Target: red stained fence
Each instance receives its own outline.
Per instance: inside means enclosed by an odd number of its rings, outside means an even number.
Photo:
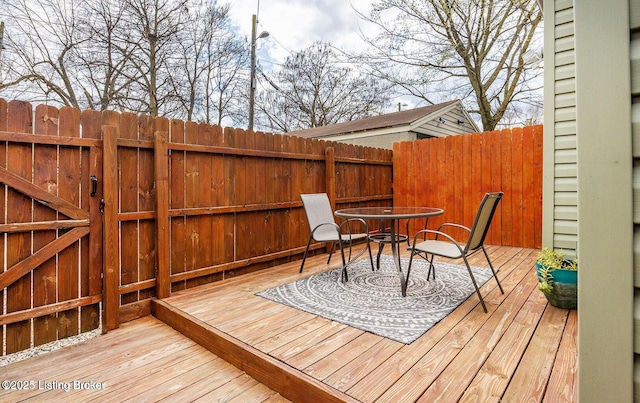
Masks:
[[[481,199],[486,192],[503,191],[504,195],[493,220],[486,242],[488,244],[537,248],[541,248],[542,214],[542,157],[543,126],[529,127],[407,142],[396,143],[393,150],[394,172],[394,202],[395,206],[406,205],[430,206],[444,208],[445,214],[429,220],[429,228],[435,228],[443,222],[455,222],[471,226]],[[415,225],[409,232],[414,233]]]

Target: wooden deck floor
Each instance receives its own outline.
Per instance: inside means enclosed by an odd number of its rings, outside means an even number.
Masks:
[[[285,402],[289,401],[237,368],[221,359],[188,338],[153,317],[147,317],[123,325],[118,329],[80,344],[11,364],[0,368],[0,381],[21,381],[23,383],[11,386],[3,383],[0,392],[0,402],[38,401],[57,402],[126,402],[130,401],[141,402],[159,401],[176,402],[198,401],[259,402]],[[26,389],[17,391],[17,386]]]
[[[252,274],[176,293],[170,298],[155,304],[154,313],[199,343],[195,343],[151,318],[136,321],[93,341],[55,353],[0,368],[3,379],[66,380],[76,378],[106,383],[106,389],[85,395],[102,401],[106,396],[120,401],[125,396],[138,401],[185,400],[211,393],[205,400],[218,400],[221,396],[240,401],[305,401],[318,396],[334,401],[386,402],[440,401],[507,402],[536,401],[568,402],[577,401],[577,312],[551,307],[537,289],[533,266],[537,250],[490,246],[489,252],[505,291],[502,295],[491,280],[481,288],[489,312],[484,314],[475,294],[415,342],[405,345],[254,296],[258,291],[327,269],[325,254],[308,259],[303,275],[298,274],[299,262],[293,262]],[[12,391],[10,400],[15,401],[34,395]],[[140,325],[149,326],[143,335],[127,332]],[[481,254],[474,257],[470,264],[486,265]],[[205,349],[211,350],[236,366],[228,364]]]
[[[506,294],[501,294],[492,280],[481,287],[489,312],[484,314],[475,294],[413,344],[405,345],[254,296],[255,292],[327,269],[325,254],[309,259],[303,275],[298,274],[299,262],[293,262],[250,277],[202,287],[177,294],[166,302],[228,335],[344,394],[342,398],[365,402],[462,401],[576,401],[577,313],[550,306],[536,287],[534,264],[538,250],[490,246],[489,252],[495,266],[500,267],[499,276]],[[477,253],[470,264],[486,266],[483,255]]]

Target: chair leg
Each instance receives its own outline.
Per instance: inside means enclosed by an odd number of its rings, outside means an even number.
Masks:
[[[496,272],[489,258],[488,254],[485,249],[483,245],[482,248],[482,249],[487,261],[488,262],[494,277],[502,294],[504,294],[503,288],[502,287],[497,277]]]
[[[333,253],[335,249],[335,242],[333,242],[332,241],[331,246],[328,259],[327,262],[327,264],[329,264]]]
[[[474,276],[467,260],[466,256],[463,256],[464,261],[473,284],[482,306],[485,313],[487,313],[488,312],[486,306],[479,289]]]
[[[370,260],[372,271],[375,271],[374,266],[372,254],[369,237],[367,237],[366,240],[366,247],[367,247],[370,258]]]
[[[299,273],[302,273],[303,269],[307,256],[310,245],[312,240],[312,236],[310,236],[304,253],[302,262]]]
[[[410,274],[413,260],[414,256],[418,253],[414,250],[416,249],[412,249],[407,269],[406,282],[406,283],[408,286]],[[428,279],[429,275],[428,277],[427,275],[427,281]]]
[[[431,254],[431,259],[429,259],[429,253],[424,252],[411,248],[408,249],[411,250],[411,259],[413,259],[413,256],[416,255],[420,256],[421,258],[425,260],[429,263],[429,267],[427,275],[427,281],[429,281],[430,277],[432,277],[434,281],[436,277],[435,270],[435,266],[433,263],[435,255]]]
[[[379,246],[378,252],[377,254],[376,267],[379,271],[380,267],[380,261],[381,255],[383,251],[384,247],[384,243],[380,241]]]
[[[348,282],[348,277],[346,261],[344,252],[343,243],[344,242],[340,241],[339,244],[341,254],[343,271],[342,269],[342,281],[344,282]]]
[[[429,263],[429,268],[427,278],[428,281],[430,276],[432,273],[432,277],[434,281],[436,277],[435,271],[435,267],[433,263],[433,262],[435,255],[431,254],[431,259],[428,259],[428,253],[425,253],[425,258]]]

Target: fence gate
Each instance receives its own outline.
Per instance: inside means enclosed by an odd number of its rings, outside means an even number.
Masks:
[[[100,207],[101,192],[98,185],[102,177],[99,114],[83,114],[71,108],[58,109],[39,105],[34,112],[28,103],[10,102],[0,106],[0,233],[0,338],[2,355],[8,354],[98,328],[100,324],[100,303],[102,299],[102,222]]]

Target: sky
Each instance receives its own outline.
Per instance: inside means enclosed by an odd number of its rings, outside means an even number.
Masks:
[[[364,43],[360,35],[360,29],[366,29],[367,25],[357,16],[351,4],[367,16],[371,7],[371,0],[261,0],[226,0],[231,6],[230,13],[233,24],[238,26],[239,34],[250,40],[252,15],[257,13],[258,19],[257,36],[263,31],[268,31],[271,36],[257,40],[257,52],[260,64],[267,70],[271,69],[270,63],[282,63],[291,52],[298,52],[321,40],[330,43],[337,48],[351,50],[362,48]]]

